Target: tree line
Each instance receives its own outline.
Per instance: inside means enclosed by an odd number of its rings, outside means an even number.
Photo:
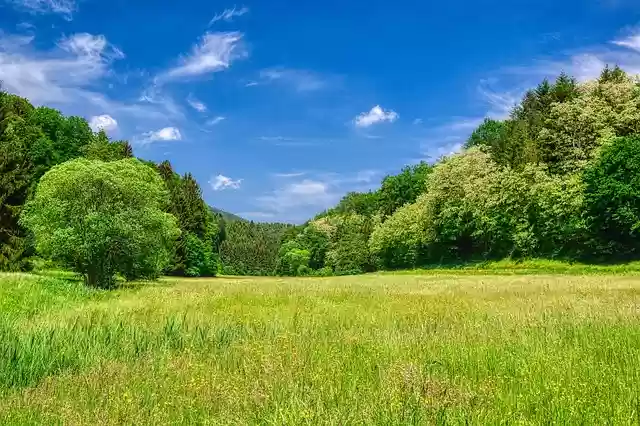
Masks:
[[[423,162],[384,178],[376,191],[348,194],[336,205],[300,226],[254,223],[215,211],[204,203],[200,187],[191,174],[178,175],[167,161],[157,164],[135,158],[127,141],[111,141],[103,131],[94,133],[83,118],[64,116],[54,109],[33,106],[25,99],[0,91],[0,270],[27,270],[34,255],[45,256],[82,273],[90,283],[99,269],[105,287],[113,284],[116,275],[131,279],[169,274],[186,276],[241,275],[337,275],[508,258],[542,258],[590,261],[624,261],[640,257],[640,82],[619,68],[606,67],[597,80],[580,83],[565,73],[528,91],[506,120],[486,119],[470,136],[461,151],[431,164]]]
[[[598,262],[623,261],[640,258],[640,90],[640,82],[617,67],[605,67],[598,79],[582,83],[563,73],[553,83],[546,80],[528,92],[505,120],[486,119],[472,134],[460,152],[431,164],[422,163],[405,169],[398,175],[386,177],[377,191],[348,194],[333,208],[317,216],[288,235],[279,250],[276,271],[283,275],[315,275],[346,274],[508,258],[544,258]]]

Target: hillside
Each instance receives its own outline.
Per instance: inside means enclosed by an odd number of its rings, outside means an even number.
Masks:
[[[234,214],[217,208],[212,206],[209,206],[210,210],[214,213],[220,215],[224,220],[228,222],[231,221],[245,221],[247,220],[243,218]]]

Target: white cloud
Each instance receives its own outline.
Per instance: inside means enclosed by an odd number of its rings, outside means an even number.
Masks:
[[[0,33],[0,80],[6,90],[29,99],[34,105],[45,105],[58,108],[71,115],[93,116],[107,113],[121,117],[130,117],[137,122],[157,122],[166,120],[167,116],[178,116],[177,111],[168,109],[169,104],[159,104],[149,105],[138,103],[129,104],[113,100],[94,89],[113,75],[112,61],[122,57],[122,52],[110,45],[104,36],[82,33],[65,38],[59,41],[54,49],[47,51],[36,50],[33,44],[34,37],[8,35]]]
[[[171,141],[175,141],[182,140],[182,136],[179,130],[175,127],[167,127],[156,131],[151,131],[144,134],[142,138],[137,141],[138,143],[143,144],[149,144],[155,142]]]
[[[299,92],[310,92],[320,90],[328,86],[328,81],[316,73],[306,70],[283,68],[285,67],[275,67],[271,68],[263,69],[260,73],[261,80],[268,83],[271,82],[280,82],[289,85]]]
[[[235,6],[231,9],[226,9],[221,13],[215,15],[210,22],[209,25],[211,25],[219,21],[231,22],[235,17],[240,17],[244,15],[249,12],[249,8],[243,6],[243,7],[237,10]]]
[[[355,123],[356,127],[368,127],[374,124],[383,122],[387,122],[391,123],[397,120],[399,116],[396,112],[392,110],[386,111],[378,105],[376,105],[368,112],[362,113],[355,118]]]
[[[259,84],[258,82],[254,81],[250,81],[245,84],[245,87],[251,87],[258,86]]]
[[[219,174],[212,178],[209,182],[211,186],[214,191],[221,191],[227,189],[239,189],[243,180],[241,179],[233,180],[232,178]]]
[[[107,114],[103,114],[105,115],[94,116],[89,120],[89,124],[94,132],[98,132],[99,130],[103,130],[109,132],[116,130],[118,127],[118,122],[114,118]]]
[[[414,125],[418,125],[423,123],[423,119],[420,118],[416,118],[413,122]]]
[[[77,5],[75,0],[9,0],[16,8],[27,11],[34,14],[45,14],[50,13],[62,15],[64,19],[71,21],[73,14],[77,9]]]
[[[331,192],[328,183],[322,181],[309,179],[305,179],[301,181],[289,183],[267,195],[258,198],[259,205],[269,212],[282,214],[291,212],[306,207],[313,207],[317,209],[325,209],[338,200],[339,196]]]
[[[145,89],[137,100],[143,104],[147,104],[152,105],[164,111],[166,111],[169,116],[180,119],[184,118],[184,112],[180,105],[178,105],[176,101],[163,90],[162,86],[158,85],[151,85]]]
[[[418,139],[419,143],[419,154],[411,161],[415,163],[421,161],[434,162],[444,156],[448,156],[456,152],[460,151],[472,132],[484,121],[484,117],[453,117],[449,120],[433,126],[425,128],[426,134],[422,137]],[[508,109],[505,109],[508,116]]]
[[[108,43],[107,39],[102,35],[94,35],[87,33],[78,33],[66,38],[61,39],[58,43],[59,47],[80,57],[94,58],[99,61],[102,59],[119,59],[124,58],[123,52]]]
[[[34,50],[32,45],[33,37],[0,35],[0,79],[7,90],[25,97],[36,104],[98,102],[104,98],[97,93],[90,91],[88,87],[109,75],[111,61],[121,56],[121,52],[110,46],[104,36],[95,36],[84,33],[60,40],[57,48],[50,52],[42,53]]]
[[[158,81],[177,79],[188,77],[193,77],[221,71],[230,67],[233,61],[246,55],[246,51],[242,47],[241,42],[243,35],[238,32],[217,32],[213,33],[207,33],[201,38],[200,42],[193,47],[191,53],[181,59],[180,64],[175,67],[170,69],[158,77]]]
[[[504,119],[508,118],[514,108],[520,100],[524,93],[524,89],[517,89],[508,91],[504,90],[500,91],[493,88],[489,80],[482,80],[478,86],[478,91],[483,99],[490,107],[486,114],[489,117],[496,119]]]
[[[613,44],[640,52],[640,29],[635,28],[628,36],[617,40],[612,41]]]
[[[190,96],[190,97],[187,98],[187,103],[194,109],[199,112],[205,112],[207,111],[207,107],[205,104]]]
[[[303,172],[294,172],[290,173],[274,173],[273,176],[277,178],[282,178],[286,179],[291,178],[304,176],[307,173]]]
[[[438,143],[431,143],[431,141],[427,141],[421,144],[421,149],[422,157],[416,160],[420,161],[435,162],[441,158],[450,156],[458,152],[463,148],[464,141],[461,137],[451,136],[453,137],[441,139]]]
[[[210,126],[214,126],[225,120],[226,118],[222,116],[217,116],[207,121],[206,124]]]

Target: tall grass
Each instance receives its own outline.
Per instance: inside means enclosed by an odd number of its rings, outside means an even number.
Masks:
[[[640,275],[640,262],[636,261],[624,263],[610,264],[600,264],[571,262],[560,260],[538,259],[527,259],[521,260],[505,259],[503,260],[425,266],[419,269],[383,272],[382,274],[408,275],[425,274],[477,274],[484,275],[488,274],[507,275],[529,275],[552,274],[575,275]]]
[[[72,281],[43,277],[7,275],[0,277],[0,424],[479,424],[639,424],[640,415],[640,280],[627,276],[587,276],[378,275],[317,279],[191,279],[110,292],[91,291]]]

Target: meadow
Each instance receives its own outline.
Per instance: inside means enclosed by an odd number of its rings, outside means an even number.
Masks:
[[[114,291],[90,290],[69,275],[0,274],[0,425],[45,424],[276,424],[640,424],[640,278],[635,274],[502,274],[441,271],[429,274],[384,274],[323,278],[263,278],[165,279],[155,283],[134,283]]]

